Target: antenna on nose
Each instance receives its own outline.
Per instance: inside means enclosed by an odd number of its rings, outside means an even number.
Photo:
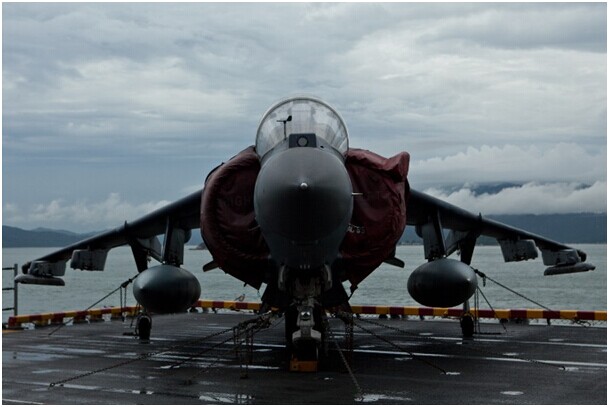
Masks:
[[[284,141],[287,137],[286,130],[286,123],[292,121],[292,115],[289,115],[287,119],[279,120],[277,120],[277,122],[281,122],[283,123],[284,135]]]

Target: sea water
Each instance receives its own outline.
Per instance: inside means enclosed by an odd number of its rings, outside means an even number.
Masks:
[[[513,263],[504,263],[500,248],[496,246],[480,246],[475,249],[472,266],[503,285],[550,309],[591,310],[607,310],[607,248],[606,244],[578,244],[573,246],[588,253],[587,262],[594,264],[597,269],[591,272],[543,277],[545,267],[540,259]],[[27,285],[19,285],[19,314],[41,313],[85,309],[116,289],[125,281],[138,273],[129,247],[120,247],[109,251],[105,271],[87,271],[73,270],[67,267],[63,287]],[[406,286],[409,274],[424,261],[423,246],[398,246],[395,255],[407,264],[403,269],[386,264],[382,265],[360,284],[353,294],[350,304],[413,306],[419,305],[408,295]],[[207,272],[202,272],[202,266],[211,261],[211,254],[205,250],[195,250],[186,246],[184,268],[190,271],[199,279],[202,288],[201,299],[232,300],[244,295],[245,301],[258,302],[264,291],[264,285],[258,290],[243,283],[218,269]],[[493,308],[540,308],[540,306],[520,296],[516,295],[487,279],[486,286],[479,277],[479,286]],[[2,267],[12,267],[15,263],[19,265],[52,252],[55,248],[3,248],[2,253]],[[94,308],[120,306],[120,297],[118,291],[98,304]],[[3,271],[3,287],[13,286],[13,271]],[[13,300],[12,292],[3,290],[3,308],[12,306]],[[135,302],[129,286],[126,303],[133,306]],[[490,308],[481,296],[480,308]],[[3,321],[7,320],[13,311],[4,311]],[[350,282],[344,282],[345,288],[350,294]]]

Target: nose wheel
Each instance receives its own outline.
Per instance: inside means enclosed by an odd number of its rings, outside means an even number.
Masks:
[[[286,348],[290,366],[290,371],[309,372],[317,371],[317,366],[319,358],[319,351],[323,337],[322,311],[320,306],[311,307],[305,306],[291,306],[286,310],[285,319]]]

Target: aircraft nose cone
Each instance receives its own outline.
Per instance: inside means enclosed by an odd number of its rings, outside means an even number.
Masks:
[[[263,231],[270,231],[277,233],[294,241],[307,242],[315,241],[333,232],[350,215],[352,207],[352,191],[350,179],[342,161],[330,153],[311,148],[293,148],[280,153],[264,164],[258,176],[255,189],[255,202],[256,218]]]

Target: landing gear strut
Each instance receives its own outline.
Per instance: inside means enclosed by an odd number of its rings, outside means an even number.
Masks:
[[[291,371],[317,371],[317,365],[319,358],[319,350],[323,341],[323,327],[321,306],[318,305],[314,307],[302,306],[292,306],[287,309],[285,315],[285,320],[286,348]]]

